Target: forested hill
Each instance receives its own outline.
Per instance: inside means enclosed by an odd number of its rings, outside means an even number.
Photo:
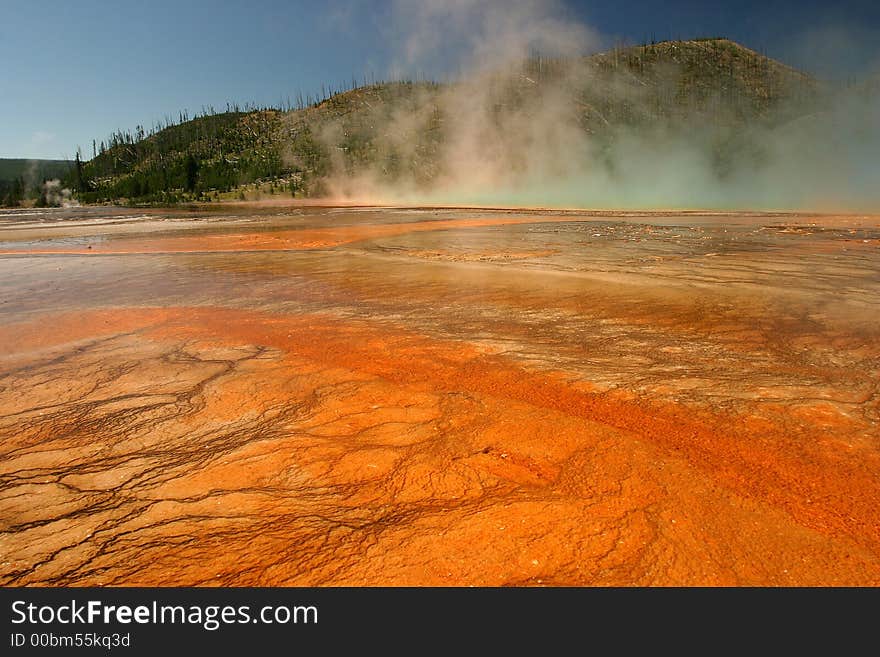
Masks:
[[[81,180],[71,180],[83,202],[119,201],[152,203],[243,198],[261,194],[316,196],[324,192],[323,181],[330,172],[354,174],[368,166],[392,180],[404,172],[416,181],[429,182],[438,172],[437,156],[449,136],[449,109],[439,102],[455,86],[411,81],[369,85],[329,94],[317,102],[292,109],[265,109],[203,114],[195,118],[182,115],[176,124],[169,122],[147,134],[140,126],[130,133],[119,132],[95,147],[97,155],[83,165]],[[698,120],[719,130],[719,158],[741,146],[729,143],[732,130],[746,125],[783,123],[811,111],[821,99],[821,85],[809,76],[724,38],[667,42],[623,48],[579,59],[563,60],[532,57],[502,85],[493,100],[499,114],[562,87],[582,129],[600,142],[623,129],[643,129],[660,124],[686,126]],[[391,125],[408,131],[402,138]]]
[[[16,159],[0,158],[0,181],[12,181],[18,178],[60,178],[66,176],[73,165],[73,161],[67,160],[35,159]]]

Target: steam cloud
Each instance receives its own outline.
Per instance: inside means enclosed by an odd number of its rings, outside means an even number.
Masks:
[[[880,204],[880,105],[877,94],[863,87],[840,92],[814,87],[815,95],[779,102],[768,116],[735,122],[736,105],[723,97],[710,97],[672,118],[652,115],[658,97],[677,93],[685,72],[674,67],[660,68],[662,79],[651,89],[624,68],[609,76],[583,62],[582,54],[598,49],[602,39],[589,27],[567,21],[563,5],[531,1],[432,0],[397,3],[390,35],[402,46],[396,69],[430,71],[440,51],[462,71],[451,85],[414,85],[391,106],[369,108],[364,122],[372,130],[373,165],[365,169],[353,162],[347,142],[352,129],[343,119],[330,124],[318,137],[333,160],[325,185],[332,196],[360,201],[515,206],[621,208],[727,208],[837,210],[876,210]],[[601,113],[603,101],[626,109],[637,121],[609,122]],[[538,62],[528,56],[538,50],[545,57]]]
[[[51,179],[44,182],[42,186],[42,195],[44,196],[46,204],[51,207],[76,207],[80,204],[73,198],[71,189],[63,187],[59,179]]]

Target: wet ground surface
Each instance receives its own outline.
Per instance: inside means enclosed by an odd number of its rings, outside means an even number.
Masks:
[[[91,209],[0,212],[0,583],[16,585],[324,585],[880,584],[880,220],[869,216],[839,216],[396,209],[222,207],[203,211]]]

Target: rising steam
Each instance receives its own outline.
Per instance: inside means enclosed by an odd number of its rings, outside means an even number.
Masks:
[[[404,85],[392,102],[364,103],[358,124],[369,136],[345,118],[329,122],[317,138],[332,158],[325,184],[331,196],[363,201],[514,206],[622,208],[724,208],[876,210],[880,204],[880,103],[870,89],[833,90],[789,73],[790,96],[745,119],[738,100],[717,93],[672,101],[687,80],[688,70],[668,63],[654,69],[650,85],[623,67],[610,66],[610,55],[599,64],[582,56],[601,47],[601,40],[591,28],[569,21],[561,4],[527,1],[399,1],[389,35],[401,45],[396,71],[426,71],[435,78],[444,72],[431,69],[441,52],[457,71],[451,84]],[[357,136],[362,141],[371,158],[357,160]],[[661,101],[677,109],[673,114],[660,112]]]
[[[68,188],[64,187],[59,179],[51,179],[43,182],[41,189],[41,204],[51,207],[78,207],[79,203],[73,197],[72,191]]]

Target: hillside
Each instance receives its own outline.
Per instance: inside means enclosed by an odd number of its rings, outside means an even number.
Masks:
[[[149,136],[142,136],[142,128],[138,128],[135,135],[119,133],[111,136],[108,147],[84,166],[84,175],[91,190],[80,195],[87,201],[118,199],[170,202],[207,190],[229,191],[240,184],[261,178],[278,176],[282,171],[278,155],[277,125],[280,112],[272,110],[249,112],[230,112],[202,116],[163,129]]]
[[[739,120],[767,119],[782,103],[791,102],[797,104],[814,99],[818,91],[818,83],[809,76],[792,68],[727,39],[702,39],[689,41],[672,41],[618,50],[589,58],[588,63],[612,78],[623,69],[633,85],[647,86],[648,95],[660,113],[676,107],[696,106],[704,111],[735,116]],[[602,99],[610,96],[606,88],[598,90]]]
[[[20,178],[44,179],[61,178],[67,175],[73,165],[73,161],[65,160],[23,159],[16,159],[0,158],[0,181],[8,182]]]
[[[738,141],[744,127],[775,127],[814,110],[822,97],[820,84],[807,75],[724,38],[668,42],[624,48],[579,59],[560,60],[535,57],[514,68],[453,84],[397,82],[367,86],[336,94],[307,108],[288,111],[269,109],[204,115],[144,136],[142,127],[133,134],[116,134],[98,156],[84,165],[85,184],[79,198],[87,202],[116,201],[164,203],[197,199],[212,200],[251,197],[258,193],[315,196],[327,193],[327,180],[357,177],[365,172],[391,183],[405,179],[410,186],[426,185],[449,172],[444,149],[461,135],[462,115],[489,124],[509,135],[571,123],[591,139],[599,154],[626,135],[660,130],[686,133],[704,129],[720,172],[729,158],[754,151],[756,146]],[[530,137],[510,149],[512,159],[526,157]]]

